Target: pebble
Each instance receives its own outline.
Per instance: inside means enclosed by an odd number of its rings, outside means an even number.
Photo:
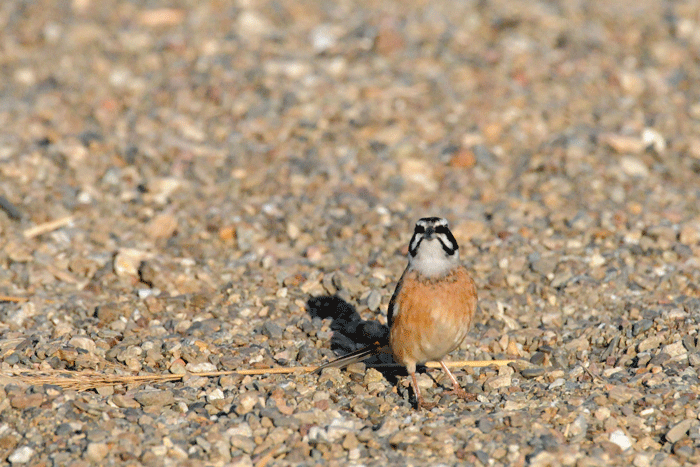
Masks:
[[[699,423],[697,419],[686,419],[672,427],[668,432],[667,430],[665,437],[668,442],[673,443],[677,442],[686,436],[691,427],[695,426]]]
[[[653,325],[653,321],[648,319],[643,319],[633,324],[632,329],[632,333],[635,337],[642,333],[648,331]]]
[[[68,344],[80,349],[82,349],[90,353],[94,353],[96,349],[96,345],[93,339],[85,337],[81,337],[77,336],[72,338],[68,341]]]
[[[170,238],[176,231],[178,226],[176,217],[171,214],[164,213],[156,216],[146,225],[146,230],[149,236],[154,239]]]
[[[366,301],[368,309],[373,312],[378,310],[381,302],[381,294],[376,290],[372,290],[367,297]]]
[[[98,463],[104,460],[110,450],[108,444],[99,442],[94,442],[88,444],[85,454],[85,457],[92,462]]]
[[[24,446],[15,450],[11,453],[7,459],[12,465],[17,465],[26,464],[31,461],[35,454],[35,450],[28,446]]]
[[[115,255],[113,265],[115,273],[119,276],[138,276],[139,267],[141,263],[148,255],[143,251],[127,248],[122,249]]]
[[[213,363],[207,362],[200,362],[198,363],[187,363],[185,367],[186,370],[191,373],[202,373],[213,372],[217,371],[217,367]]]
[[[645,177],[649,176],[649,170],[645,163],[636,157],[632,156],[622,156],[620,159],[620,165],[623,172],[628,175],[632,177]]]
[[[268,321],[263,324],[263,334],[267,336],[272,339],[281,339],[283,335],[283,331],[282,327],[277,324],[273,322]]]
[[[535,378],[544,375],[546,371],[545,368],[539,367],[529,367],[531,368],[526,368],[521,370],[520,373],[523,377],[528,378]]]
[[[485,434],[489,434],[495,427],[494,423],[491,419],[487,418],[482,418],[478,420],[477,421],[476,426],[481,432]]]
[[[134,393],[134,399],[143,406],[163,406],[172,404],[174,400],[174,396],[171,390],[142,390]]]
[[[259,398],[257,394],[247,392],[241,395],[237,406],[236,407],[236,413],[239,415],[243,415],[249,413],[255,406],[259,402]]]
[[[510,375],[499,375],[486,380],[484,383],[484,391],[494,391],[503,388],[511,386],[512,382],[512,379]]]
[[[641,353],[653,349],[655,349],[664,341],[665,337],[661,335],[652,335],[639,343],[637,347],[637,351]]]
[[[624,451],[632,447],[632,442],[626,434],[621,430],[616,430],[611,433],[610,434],[609,438],[611,442],[618,446]]]
[[[22,410],[34,407],[38,407],[42,404],[44,400],[44,395],[37,393],[33,393],[31,394],[22,394],[14,396],[10,400],[10,404],[13,408]]]

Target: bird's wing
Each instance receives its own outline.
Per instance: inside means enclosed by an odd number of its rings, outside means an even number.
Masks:
[[[375,355],[382,353],[390,353],[389,347],[387,342],[376,341],[376,342],[351,353],[326,363],[318,367],[311,372],[316,373],[320,373],[323,369],[332,367],[343,368],[351,364],[362,361]]]
[[[399,305],[397,299],[399,294],[400,294],[404,278],[408,271],[408,266],[404,271],[401,277],[398,282],[394,292],[390,300],[387,311],[387,326],[391,329],[395,315],[398,315],[399,310],[395,308]]]

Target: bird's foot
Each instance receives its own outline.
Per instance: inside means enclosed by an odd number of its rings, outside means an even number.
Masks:
[[[422,396],[418,395],[417,398],[417,408],[418,410],[422,409],[427,410],[431,410],[437,406],[437,403],[426,403]]]
[[[477,397],[474,393],[469,393],[460,387],[456,387],[451,390],[445,391],[443,395],[454,395],[463,399],[469,402],[477,401]]]

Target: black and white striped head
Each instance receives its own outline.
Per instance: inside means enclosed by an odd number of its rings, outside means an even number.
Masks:
[[[428,217],[419,220],[415,225],[414,232],[409,245],[409,267],[426,276],[442,275],[448,272],[459,262],[459,256],[458,245],[450,230],[446,218]]]

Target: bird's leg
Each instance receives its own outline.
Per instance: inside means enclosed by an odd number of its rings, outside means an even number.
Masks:
[[[423,398],[417,383],[417,378],[416,380],[415,371],[410,373],[412,379],[412,383],[417,402],[417,409],[424,409],[429,410],[433,408],[438,404],[434,403],[426,403]]]
[[[466,392],[459,384],[455,377],[443,361],[440,361],[440,364],[444,370],[451,380],[453,385],[453,390],[445,392],[444,394],[453,394],[466,400],[472,401],[476,400],[476,395]]]

